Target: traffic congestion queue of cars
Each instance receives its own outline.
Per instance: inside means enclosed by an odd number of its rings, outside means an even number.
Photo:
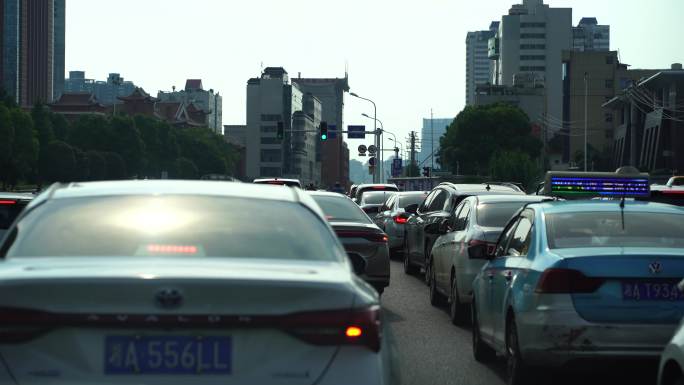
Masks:
[[[188,181],[120,181],[55,184],[31,201],[8,228],[0,246],[0,383],[18,384],[189,384],[382,384],[388,381],[378,292],[355,273],[360,262],[367,265],[363,275],[381,291],[390,278],[379,259],[387,254],[386,237],[350,199],[340,195],[348,209],[336,217],[326,215],[310,194],[298,188],[226,182]],[[336,233],[361,256],[373,252],[358,246],[362,242],[377,244],[375,255],[367,261],[350,258]],[[329,207],[326,194],[318,194],[322,206]],[[348,244],[344,232],[354,233]]]
[[[573,363],[596,363],[605,360],[661,360],[658,385],[684,384],[684,326],[678,326],[684,315],[684,232],[684,209],[678,207],[677,192],[661,195],[662,189],[654,186],[655,194],[650,192],[648,175],[613,173],[549,173],[539,196],[527,196],[518,191],[472,185],[462,186],[443,184],[434,189],[422,204],[404,209],[413,215],[407,219],[404,243],[406,271],[413,274],[421,266],[429,288],[429,299],[433,305],[448,304],[451,319],[456,324],[472,321],[473,355],[478,362],[489,362],[498,356],[505,358],[509,384],[528,384],[544,379],[543,374]]]

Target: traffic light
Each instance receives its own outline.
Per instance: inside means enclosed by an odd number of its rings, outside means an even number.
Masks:
[[[431,168],[429,167],[423,167],[423,176],[426,177],[430,177],[431,175]]]
[[[321,122],[320,125],[320,137],[321,141],[327,141],[328,137],[328,127],[327,122]]]
[[[284,139],[284,123],[279,121],[277,124],[277,139],[281,141]]]

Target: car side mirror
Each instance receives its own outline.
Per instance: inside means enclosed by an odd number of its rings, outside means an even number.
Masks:
[[[413,204],[406,206],[404,209],[405,212],[412,214],[416,214],[419,206],[418,204]]]
[[[478,260],[489,260],[493,259],[493,255],[489,254],[488,250],[487,245],[483,244],[476,244],[478,245],[468,246],[468,255],[469,259]]]
[[[453,231],[453,227],[450,218],[443,218],[440,222],[438,228],[438,233],[443,235]]]

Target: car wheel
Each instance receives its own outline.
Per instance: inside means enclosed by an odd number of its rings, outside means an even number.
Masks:
[[[507,385],[522,385],[531,383],[530,371],[526,364],[524,363],[520,354],[517,326],[514,317],[511,317],[507,324],[506,331],[506,351],[507,373]]]
[[[472,311],[472,345],[473,353],[475,360],[481,363],[487,363],[492,361],[496,358],[496,354],[494,350],[484,342],[481,338],[479,322],[477,317],[477,313],[473,300]]]
[[[414,274],[416,270],[415,266],[411,264],[410,260],[409,255],[405,253],[403,259],[404,274],[410,275]]]
[[[458,290],[456,278],[454,276],[451,281],[451,286],[449,306],[451,322],[455,325],[462,325],[466,322],[467,318],[467,306],[460,303]]]
[[[443,305],[445,301],[445,297],[439,292],[436,286],[436,280],[434,267],[431,259],[428,265],[429,267],[426,272],[427,276],[429,273],[429,296],[431,305],[435,306],[439,306]]]

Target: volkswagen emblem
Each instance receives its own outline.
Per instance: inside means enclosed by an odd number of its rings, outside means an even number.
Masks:
[[[158,291],[155,297],[155,301],[158,306],[165,309],[172,309],[177,308],[181,306],[183,301],[183,297],[180,291],[176,289],[163,289]]]
[[[661,273],[662,269],[662,264],[659,262],[658,261],[651,263],[649,266],[649,270],[651,274],[657,274]]]

